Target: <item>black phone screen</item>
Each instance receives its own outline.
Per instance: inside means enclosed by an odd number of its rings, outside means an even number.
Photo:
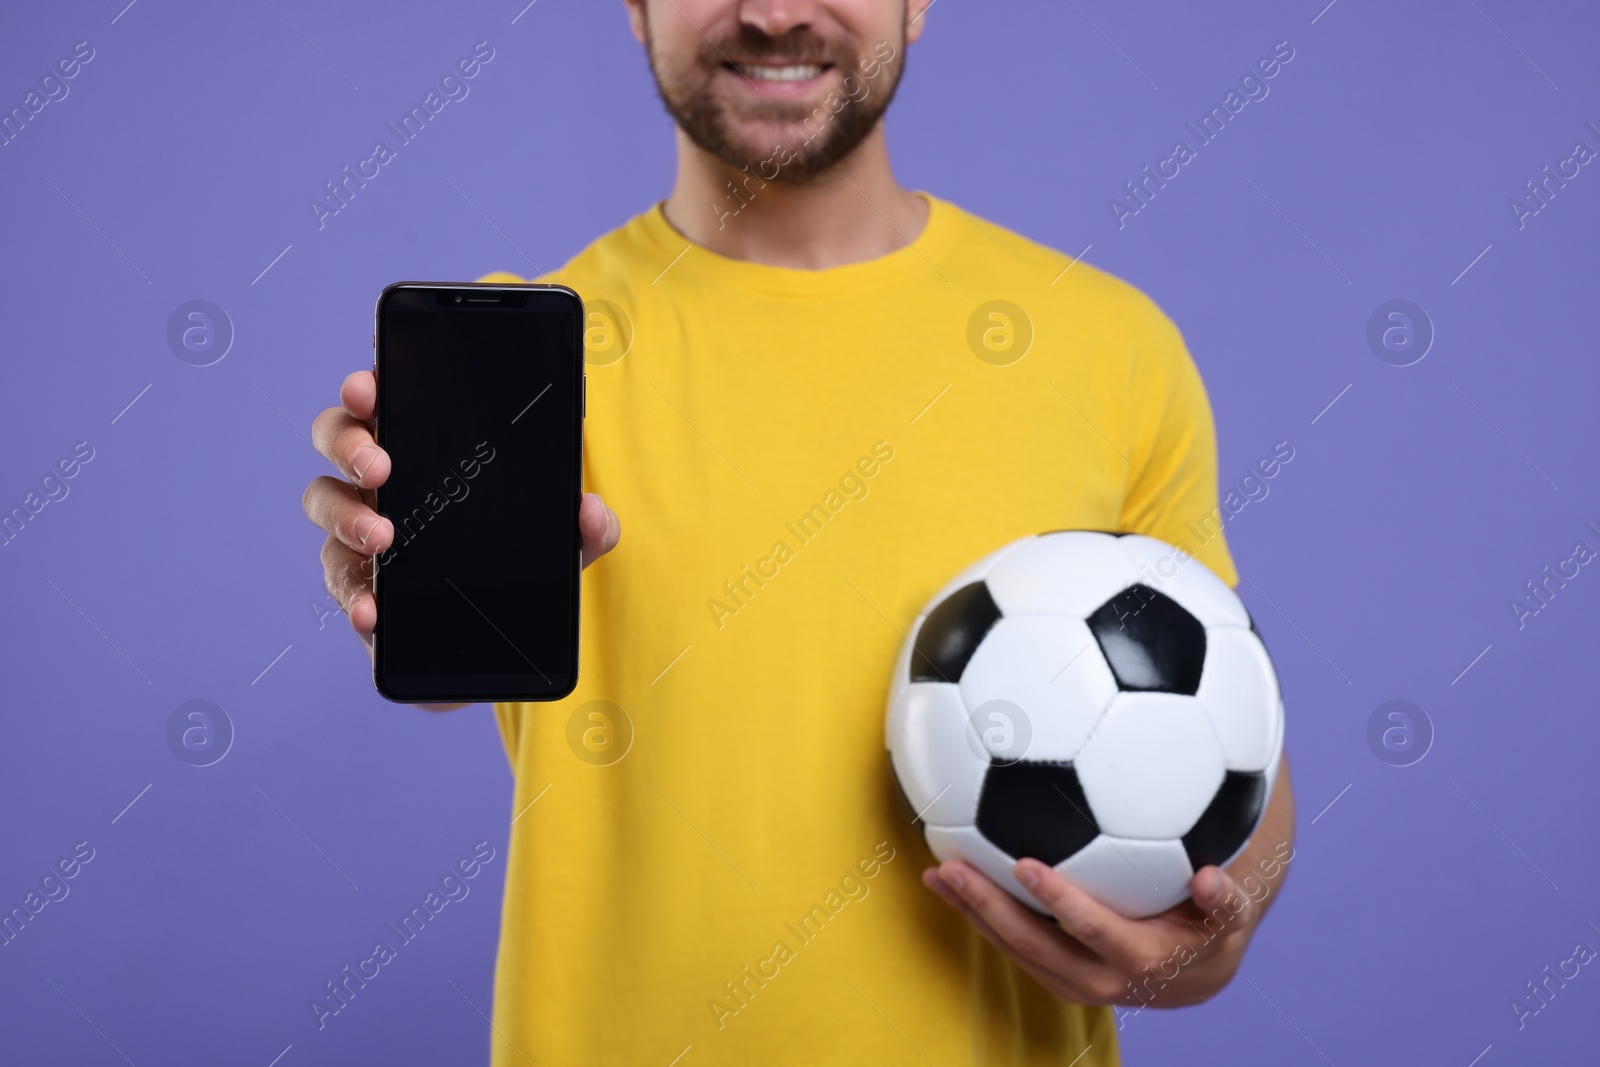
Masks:
[[[376,493],[378,511],[396,527],[393,546],[376,557],[375,683],[381,694],[401,701],[522,700],[556,699],[572,691],[577,680],[582,408],[582,305],[577,295],[561,287],[406,284],[389,287],[379,299],[376,325],[377,439],[392,461],[391,475]]]

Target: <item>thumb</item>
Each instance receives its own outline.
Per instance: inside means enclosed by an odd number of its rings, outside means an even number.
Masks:
[[[595,493],[585,493],[580,501],[579,528],[582,541],[582,561],[585,568],[615,547],[620,539],[620,521],[614,512]]]
[[[1207,865],[1196,872],[1190,883],[1191,898],[1198,907],[1208,912],[1227,903],[1227,910],[1236,914],[1248,906],[1249,900],[1232,877],[1223,869],[1214,865]]]

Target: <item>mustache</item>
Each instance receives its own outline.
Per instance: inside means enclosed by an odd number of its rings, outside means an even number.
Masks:
[[[709,65],[718,66],[729,63],[759,65],[806,65],[810,64],[844,66],[855,54],[846,43],[829,41],[802,27],[798,27],[779,37],[774,37],[750,26],[741,26],[739,30],[716,39],[709,38],[702,52],[703,61]]]

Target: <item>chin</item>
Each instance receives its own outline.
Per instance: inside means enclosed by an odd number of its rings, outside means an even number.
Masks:
[[[793,123],[763,123],[742,125],[729,130],[728,144],[735,154],[752,163],[761,162],[775,155],[784,147],[794,150],[805,141],[806,136],[803,126],[797,121]]]

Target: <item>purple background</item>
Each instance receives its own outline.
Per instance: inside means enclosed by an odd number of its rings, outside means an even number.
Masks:
[[[0,102],[8,109],[80,39],[97,55],[0,155],[5,387],[0,393],[0,509],[18,505],[51,465],[86,438],[96,456],[0,555],[5,727],[0,754],[0,910],[9,910],[80,839],[97,855],[0,955],[1,1058],[20,1062],[269,1064],[484,1061],[512,779],[488,708],[439,717],[390,706],[373,693],[364,654],[322,593],[318,534],[299,511],[303,485],[324,467],[303,437],[345,374],[369,362],[372,300],[386,282],[548,269],[669,190],[672,133],[618,2],[504,2],[311,5],[304,0],[225,4],[114,1],[9,7],[0,23]],[[1597,568],[1589,565],[1519,631],[1507,601],[1581,539],[1600,549],[1593,400],[1600,166],[1590,164],[1519,230],[1506,201],[1581,139],[1600,149],[1599,17],[1583,4],[1473,0],[1406,5],[1238,2],[1219,5],[947,2],[933,8],[888,127],[900,179],[1123,276],[1152,295],[1183,329],[1215,405],[1224,488],[1284,438],[1297,456],[1228,527],[1243,586],[1283,674],[1300,823],[1289,885],[1232,986],[1203,1008],[1130,1017],[1122,1034],[1129,1064],[1177,1062],[1210,1045],[1245,1063],[1574,1063],[1600,1039],[1600,975],[1583,972],[1519,1032],[1507,1001],[1581,939],[1600,949],[1596,808]],[[479,839],[500,853],[472,889],[319,1034],[306,1002]],[[470,89],[319,232],[305,202],[481,39],[497,51]],[[1229,127],[1120,231],[1105,203],[1285,38],[1297,54]],[[221,304],[238,333],[227,358],[201,369],[177,360],[164,339],[169,313],[195,297]],[[1427,358],[1406,368],[1380,362],[1365,342],[1367,316],[1392,297],[1420,303],[1438,332]],[[238,733],[224,761],[195,769],[168,750],[167,717],[191,698],[219,703]],[[1422,762],[1396,769],[1368,749],[1367,717],[1396,697],[1421,704],[1438,734]]]

